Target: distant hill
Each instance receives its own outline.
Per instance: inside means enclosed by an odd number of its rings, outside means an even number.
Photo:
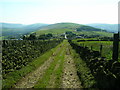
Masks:
[[[41,28],[41,30],[56,29],[72,29],[73,30],[82,26],[84,26],[84,25],[73,23],[57,23],[55,24],[51,24],[47,26]]]
[[[105,30],[102,30],[98,28],[96,28],[89,26],[80,24],[72,23],[57,23],[55,24],[51,24],[47,26],[42,27],[42,28],[37,31],[36,32],[37,35],[45,34],[49,33],[56,34],[62,34],[68,31],[70,31],[78,35],[80,34],[93,35],[99,35],[108,36],[112,36],[113,33],[110,33]]]
[[[0,23],[0,28],[2,28],[2,36],[7,38],[14,37],[16,38],[21,36],[21,35],[29,33],[35,31],[39,29],[43,26],[47,26],[48,24],[39,23],[35,24],[28,25],[18,24],[4,23]]]
[[[28,25],[18,24],[4,23],[0,23],[0,28],[2,28],[2,37],[6,39],[9,38],[13,37],[12,38],[16,37],[14,38],[19,38],[23,35],[33,33],[31,32],[36,33],[37,37],[38,36],[42,34],[46,34],[51,33],[55,35],[56,36],[58,36],[64,33],[69,31],[74,33],[74,34],[78,35],[78,36],[82,34],[90,36],[88,35],[94,35],[107,36],[112,37],[113,33],[110,33],[106,31],[107,29],[106,30],[102,30],[98,28],[92,27],[91,26],[74,23],[69,23],[64,22],[64,23],[48,24],[39,23],[35,24]],[[1,39],[1,35],[0,37]]]
[[[118,24],[104,24],[96,23],[94,24],[87,24],[85,25],[91,26],[97,28],[104,29],[108,31],[109,32],[115,32],[113,33],[118,32]]]
[[[26,25],[21,24],[17,24],[7,23],[0,23],[0,28],[2,25],[2,28],[7,28],[11,29],[16,28],[14,29],[18,28],[21,28],[25,26]]]
[[[77,28],[82,27],[80,26],[84,26],[79,24],[73,23],[57,23],[55,24],[51,24],[47,26],[42,27],[42,28],[37,31],[36,32],[37,35],[50,33],[55,34],[61,34],[66,32],[67,31],[75,31],[76,29]]]

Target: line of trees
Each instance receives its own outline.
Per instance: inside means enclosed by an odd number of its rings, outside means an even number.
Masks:
[[[51,33],[39,35],[37,38],[36,33],[33,33],[28,36],[24,35],[23,38],[23,40],[40,40],[51,39],[53,36]]]

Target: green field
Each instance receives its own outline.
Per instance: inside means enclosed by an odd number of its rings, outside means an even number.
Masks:
[[[90,36],[91,35],[99,35],[103,37],[105,36],[108,37],[113,37],[113,33],[106,32],[96,31],[82,31],[78,32],[73,32],[78,35],[83,34]]]
[[[113,42],[111,41],[88,41],[80,42],[76,42],[76,40],[74,40],[74,42],[81,46],[86,47],[87,47],[91,50],[98,51],[100,51],[101,44],[102,46],[102,51],[101,55],[102,57],[106,57],[108,59],[112,59],[112,54]],[[77,38],[77,40],[78,40],[78,39]]]

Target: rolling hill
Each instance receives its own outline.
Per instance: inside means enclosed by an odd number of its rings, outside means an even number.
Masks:
[[[94,24],[87,24],[85,25],[91,26],[97,28],[104,29],[108,31],[109,32],[114,32],[114,33],[118,32],[118,24],[104,24],[96,23]]]
[[[9,23],[0,23],[0,28],[2,25],[2,28],[7,28],[11,29],[15,28],[15,29],[24,27],[26,25],[21,24],[17,24]]]
[[[112,37],[113,33],[107,32],[106,30],[102,30],[98,28],[96,28],[89,26],[80,24],[72,23],[55,23],[57,24],[53,24],[46,26],[43,27],[34,33],[38,34],[37,35],[37,36],[42,34],[46,34],[50,33],[55,34],[62,34],[68,31],[70,31],[77,35],[83,34],[88,35],[96,35],[105,36]]]
[[[37,31],[36,32],[37,35],[50,33],[55,34],[61,34],[66,32],[67,31],[75,31],[76,29],[77,28],[82,27],[80,26],[84,26],[83,25],[72,23],[57,23],[55,24],[51,24],[47,26],[42,27],[42,28]]]
[[[85,25],[83,25],[74,23],[57,23],[55,24],[51,24],[47,26],[41,28],[42,30],[55,29],[75,29],[80,27]]]
[[[47,24],[40,23],[28,25],[18,24],[4,23],[0,23],[0,28],[2,28],[2,37],[9,38],[14,38],[12,37],[18,38],[22,35],[35,31],[39,29],[43,26],[49,25]]]
[[[4,39],[13,38],[19,38],[23,35],[32,33],[36,33],[37,37],[38,36],[42,34],[46,34],[51,33],[56,36],[59,36],[64,33],[69,31],[77,35],[78,36],[82,34],[89,36],[93,35],[97,35],[102,36],[112,37],[113,33],[107,32],[107,30],[102,30],[98,28],[93,27],[86,25],[79,24],[75,23],[69,23],[64,22],[64,23],[48,24],[44,24],[40,23],[28,25],[18,24],[4,23],[0,23],[0,27],[2,24],[2,36]]]

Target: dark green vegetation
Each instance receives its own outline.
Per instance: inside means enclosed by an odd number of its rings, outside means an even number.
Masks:
[[[119,42],[119,48],[118,53],[119,51],[118,57],[119,62],[120,60],[120,40]]]
[[[24,40],[49,40],[54,38],[53,36],[54,35],[50,33],[46,34],[39,35],[37,38],[36,33],[33,33],[29,35],[25,35],[21,38]],[[55,38],[55,39],[56,39],[57,38]]]
[[[9,40],[10,41],[5,40],[4,39],[2,46],[3,47],[2,54],[2,66],[3,82],[3,87],[9,88],[14,84],[22,77],[26,74],[32,71],[33,70],[45,61],[47,57],[49,57],[51,52],[47,53],[48,56],[44,56],[45,55],[41,56],[41,55],[52,48],[53,48],[59,44],[62,40],[57,40],[43,41],[39,41],[35,40],[37,41],[30,40],[32,41],[22,40],[23,41],[15,40],[11,40],[13,41]],[[38,58],[36,61],[35,59],[40,56],[41,60]]]
[[[94,76],[94,79],[90,78],[93,79],[91,80],[88,79],[88,82],[92,82],[92,86],[89,87],[100,88],[120,88],[119,84],[120,78],[120,62],[112,60],[106,60],[106,59],[101,57],[101,55],[99,51],[94,51],[89,49],[89,48],[81,46],[81,45],[76,44],[71,41],[69,41],[73,49],[75,49],[75,50],[79,55],[84,62],[86,63],[87,67],[89,67],[90,70],[92,75]],[[83,81],[83,85],[87,84],[81,79],[86,79],[84,78],[83,78],[83,71],[78,69],[78,74],[80,77],[81,81]],[[88,75],[89,75],[89,72],[84,72],[85,73]],[[78,65],[77,67],[78,67],[82,67]],[[77,62],[81,62],[80,60]],[[96,82],[94,82],[95,79]],[[83,68],[79,68],[81,69]],[[91,81],[93,80],[93,82]]]
[[[2,56],[3,54],[2,58],[3,72],[3,77],[6,74],[15,70],[19,70],[20,69],[24,66],[26,66],[30,61],[31,63],[32,59],[36,58],[48,50],[54,47],[60,43],[61,42],[56,40],[46,41],[28,41],[24,40],[22,41],[16,40],[18,41],[14,40],[10,41],[10,40],[8,41],[4,40],[2,46]],[[13,61],[14,59],[14,63]]]

